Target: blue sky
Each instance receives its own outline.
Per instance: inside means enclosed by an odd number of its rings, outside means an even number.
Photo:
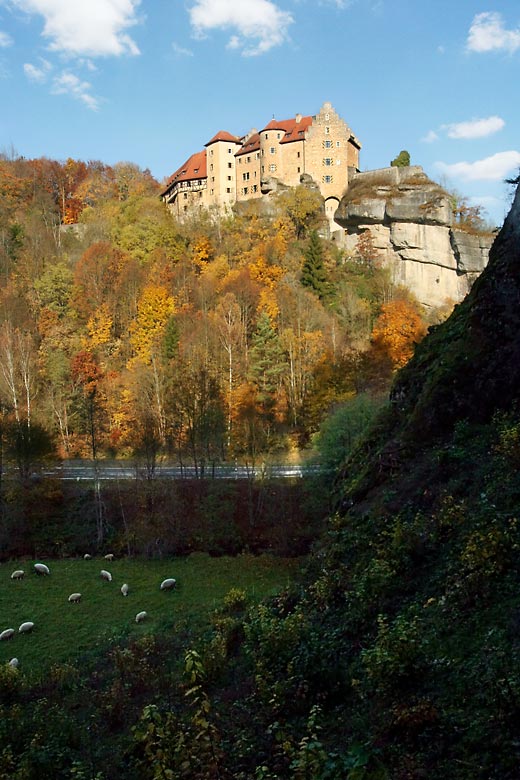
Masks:
[[[491,220],[500,225],[508,206],[511,190],[503,180],[516,174],[520,166],[520,3],[516,0],[477,2],[468,0],[133,0],[0,0],[0,151],[32,157],[135,162],[162,181],[221,129],[240,136],[254,127],[261,129],[273,116],[279,119],[314,113],[329,100],[362,142],[360,165],[362,171],[385,166],[403,149],[410,151],[412,163],[422,165],[427,174],[485,207]]]

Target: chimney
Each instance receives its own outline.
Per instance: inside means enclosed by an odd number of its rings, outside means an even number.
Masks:
[[[296,123],[300,123],[302,119],[302,116],[299,112],[297,115],[296,113],[295,119]]]

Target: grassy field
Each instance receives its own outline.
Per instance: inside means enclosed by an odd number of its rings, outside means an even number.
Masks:
[[[212,558],[204,554],[197,554],[184,558],[151,561],[122,558],[109,563],[102,558],[90,559],[44,560],[51,572],[49,576],[38,576],[33,570],[34,560],[20,560],[0,565],[0,632],[7,628],[15,628],[14,639],[0,642],[0,664],[16,656],[27,675],[41,673],[52,664],[70,661],[96,649],[100,650],[123,637],[137,637],[192,624],[203,624],[211,612],[222,604],[222,599],[231,588],[239,588],[245,591],[250,602],[255,602],[287,585],[300,565],[299,560],[276,558],[264,555]],[[179,586],[173,591],[160,591],[160,583],[167,577],[175,577]],[[18,628],[23,621],[34,622],[34,630],[28,634],[18,634]],[[25,578],[19,581],[11,581],[10,574],[17,569],[25,570]],[[80,604],[70,604],[67,597],[74,592],[82,593]],[[137,625],[134,616],[143,609],[148,613],[148,619]],[[111,571],[113,582],[101,580],[100,569]],[[124,582],[129,584],[129,594],[124,598],[119,589]]]

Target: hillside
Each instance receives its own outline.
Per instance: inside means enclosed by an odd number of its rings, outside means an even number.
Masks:
[[[520,701],[519,576],[520,417],[519,412],[520,195],[518,191],[511,212],[493,247],[488,266],[470,294],[445,323],[433,328],[395,382],[389,407],[339,474],[336,484],[338,509],[309,565],[304,586],[251,613],[244,626],[246,664],[238,663],[250,687],[231,707],[214,691],[231,740],[223,739],[231,758],[223,766],[247,764],[243,746],[246,742],[263,767],[234,777],[420,780],[517,779],[520,762],[518,707]],[[236,714],[242,707],[256,723],[258,735],[237,725]]]

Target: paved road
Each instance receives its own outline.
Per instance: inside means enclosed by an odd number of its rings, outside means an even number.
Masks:
[[[98,479],[103,480],[147,479],[147,471],[145,467],[138,466],[123,462],[117,462],[97,461],[96,469],[90,461],[65,461],[61,465],[44,470],[43,474],[47,476],[54,476],[64,480],[80,481]],[[254,468],[244,466],[220,465],[213,468],[206,467],[203,474],[207,478],[228,479],[289,478],[300,478],[314,474],[319,473],[320,467],[316,465],[308,466],[278,465],[261,465]],[[156,466],[154,474],[155,478],[170,479],[193,479],[201,476],[200,471],[191,466],[182,467],[175,465],[161,465]]]

